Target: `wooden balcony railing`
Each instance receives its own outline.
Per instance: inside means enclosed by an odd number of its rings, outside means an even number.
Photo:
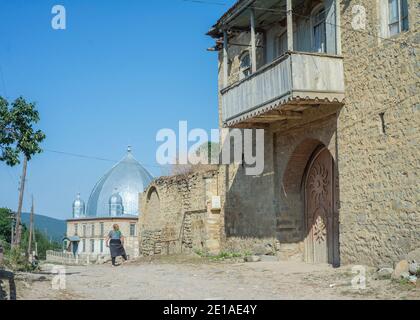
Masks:
[[[273,62],[263,67],[253,74],[221,90],[222,102],[222,117],[224,124],[228,126],[265,113],[286,104],[292,104],[298,100],[302,103],[322,100],[331,102],[336,101],[342,101],[344,97],[344,74],[342,57],[323,54],[296,52],[289,52]]]

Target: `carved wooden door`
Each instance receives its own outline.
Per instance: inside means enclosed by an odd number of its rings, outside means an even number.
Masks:
[[[334,264],[337,259],[336,254],[335,246],[338,246],[338,219],[334,219],[334,161],[328,149],[324,148],[314,158],[308,170],[305,187],[306,214],[305,220],[306,228],[305,251],[306,261],[316,263],[329,263]]]

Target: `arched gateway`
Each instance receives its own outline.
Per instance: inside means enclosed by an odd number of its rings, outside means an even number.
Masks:
[[[338,267],[340,263],[339,250],[339,225],[338,212],[335,207],[335,167],[334,160],[327,147],[318,147],[309,161],[306,172],[303,189],[305,202],[305,217],[304,221],[305,233],[305,258],[306,262],[317,263],[328,263]]]

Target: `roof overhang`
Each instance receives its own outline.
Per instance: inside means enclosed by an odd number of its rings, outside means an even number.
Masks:
[[[261,30],[268,25],[279,22],[286,17],[286,0],[239,0],[224,14],[208,32],[207,35],[216,39],[223,36],[223,30],[234,31],[246,31],[250,29],[250,18],[249,9],[254,9],[255,13],[256,26],[257,30]]]

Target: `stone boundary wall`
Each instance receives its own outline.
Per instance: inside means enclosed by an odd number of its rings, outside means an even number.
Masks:
[[[50,250],[46,252],[46,263],[53,263],[65,265],[81,265],[98,264],[102,264],[107,262],[111,260],[111,256],[106,254],[102,255],[94,254],[79,254],[75,256],[72,253],[57,251]]]
[[[220,226],[222,218],[221,210],[212,210],[212,198],[219,196],[218,187],[218,169],[202,172],[155,179],[140,197],[140,204],[143,214],[139,220],[139,231],[140,253],[146,256],[151,255],[189,253],[196,251],[214,253],[218,253],[220,249]]]

